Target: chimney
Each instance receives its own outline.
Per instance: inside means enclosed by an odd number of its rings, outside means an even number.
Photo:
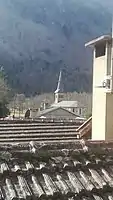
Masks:
[[[87,43],[85,46],[89,46],[93,47],[94,54],[93,63],[93,88],[92,117],[92,139],[95,140],[112,140],[113,138],[113,74],[112,51],[113,53],[112,44],[112,37],[108,35],[106,35],[98,38],[92,41]]]

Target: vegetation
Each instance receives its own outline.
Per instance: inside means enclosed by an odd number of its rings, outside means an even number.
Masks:
[[[3,67],[0,67],[0,118],[2,118],[7,117],[10,113],[9,109],[8,108],[8,104],[10,100],[11,94],[11,90],[9,90],[7,83],[7,78],[5,74],[4,69]]]
[[[64,88],[66,92],[70,91],[71,92],[75,91],[80,92],[91,92],[92,84],[92,72],[91,68],[92,64],[91,50],[85,48],[84,43],[93,38],[110,32],[111,22],[111,16],[113,1],[99,0],[91,0],[87,1],[83,0],[43,0],[0,0],[0,11],[1,15],[0,20],[0,63],[3,64],[8,75],[8,80],[12,88],[15,88],[18,93],[24,93],[29,96],[43,93],[47,93],[55,90],[59,72],[61,67],[63,71]]]
[[[54,94],[52,93],[45,93],[45,94],[33,96],[28,98],[26,97],[22,94],[16,95],[10,103],[9,107],[12,108],[12,114],[15,114],[15,116],[24,116],[25,113],[27,109],[31,108],[34,109],[38,109],[41,105],[42,102],[47,102],[50,106],[54,101]],[[85,108],[86,108],[84,113],[86,118],[87,113],[91,113],[92,103],[92,95],[89,93],[84,93],[86,92],[81,93],[73,92],[74,93],[69,92],[68,93],[64,93],[64,100],[71,100],[80,102]]]
[[[4,102],[0,102],[0,118],[4,118],[8,116],[10,113],[10,112],[8,108],[6,103]]]

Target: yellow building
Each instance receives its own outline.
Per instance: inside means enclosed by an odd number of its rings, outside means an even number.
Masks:
[[[94,52],[93,71],[93,101],[92,106],[93,104],[92,111],[92,139],[95,140],[109,140],[113,139],[113,63],[112,59],[113,57],[112,53],[113,53],[112,37],[108,35],[105,35],[87,43],[86,46],[90,46],[93,47]]]

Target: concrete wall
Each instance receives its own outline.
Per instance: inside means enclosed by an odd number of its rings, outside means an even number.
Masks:
[[[106,97],[106,131],[105,140],[109,140],[113,139],[113,94],[108,93]]]
[[[108,43],[106,50],[106,55],[98,58],[95,58],[95,51],[94,53],[94,57],[93,76],[93,95],[92,120],[92,139],[95,140],[104,140],[113,139],[113,98],[113,94],[107,93],[105,88],[98,88],[98,86],[101,86],[104,79],[106,75],[107,75],[110,73],[111,63],[111,53],[110,49],[111,49],[110,45]]]
[[[106,74],[106,56],[98,58],[95,59],[94,57],[93,75],[93,96],[92,119],[92,139],[95,140],[104,140],[105,138],[105,134],[104,136],[105,130],[105,119],[106,101],[106,95],[103,88],[98,88],[98,86],[102,85],[102,82]]]

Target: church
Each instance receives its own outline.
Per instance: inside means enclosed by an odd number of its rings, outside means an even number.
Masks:
[[[62,71],[60,71],[58,83],[57,88],[54,93],[54,103],[50,106],[53,107],[61,107],[76,114],[76,115],[83,116],[83,112],[84,106],[79,103],[78,101],[74,101],[64,100],[64,96],[61,83],[62,73]]]
[[[62,85],[62,71],[60,71],[59,76],[57,87],[54,93],[54,102],[50,105],[49,106],[47,102],[43,102],[43,104],[41,108],[38,112],[32,112],[32,116],[30,117],[35,118],[39,117],[42,118],[61,118],[66,119],[64,118],[72,119],[79,118],[84,120],[83,115],[84,117],[84,112],[85,108],[81,103],[75,100],[76,101],[69,100],[65,100],[64,93]]]

